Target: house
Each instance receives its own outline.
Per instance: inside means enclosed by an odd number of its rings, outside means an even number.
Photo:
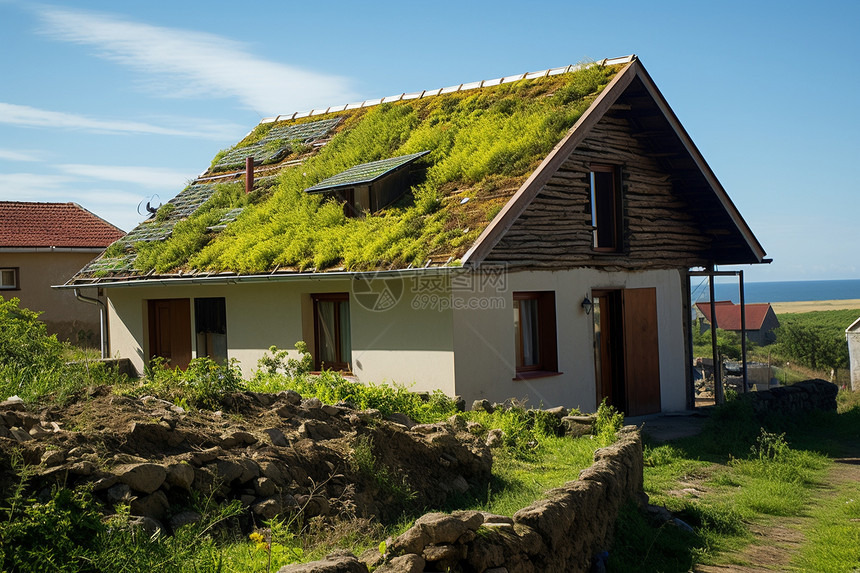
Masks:
[[[777,317],[769,303],[748,303],[744,305],[745,311],[745,327],[748,340],[762,346],[772,343],[777,339],[774,330],[780,325]],[[741,306],[729,301],[715,301],[716,322],[718,329],[740,333],[742,329],[741,312]],[[703,319],[701,323],[701,332],[706,332],[712,323],[710,302],[696,303],[697,317]]]
[[[41,318],[46,324],[49,332],[57,335],[60,339],[97,346],[100,329],[99,310],[95,305],[84,305],[75,300],[74,292],[55,290],[50,286],[67,281],[108,246],[124,235],[123,231],[74,203],[56,203],[0,201],[0,295],[7,299],[14,297],[19,298],[21,306],[42,312]]]
[[[291,349],[297,340],[307,341],[317,367],[344,370],[362,382],[398,382],[419,391],[441,390],[468,400],[520,398],[535,406],[565,405],[593,411],[604,397],[630,415],[682,410],[691,405],[689,269],[763,262],[764,251],[636,56],[630,56],[265,119],[232,149],[219,153],[201,176],[72,279],[64,288],[102,288],[107,298],[111,353],[130,358],[140,371],[152,355],[180,367],[196,356],[236,359],[247,376],[270,345]]]
[[[860,390],[860,318],[859,318],[846,329],[846,335],[849,351],[849,366],[851,387],[852,391],[856,391]]]

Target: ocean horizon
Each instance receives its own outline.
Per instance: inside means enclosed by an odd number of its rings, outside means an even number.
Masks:
[[[846,279],[841,280],[780,281],[768,282],[745,282],[744,286],[746,303],[768,303],[860,299],[860,279]],[[740,303],[737,281],[733,283],[715,283],[715,299],[719,301],[724,300],[730,300],[735,303]],[[693,283],[693,302],[707,301],[709,297],[707,279],[700,284]]]

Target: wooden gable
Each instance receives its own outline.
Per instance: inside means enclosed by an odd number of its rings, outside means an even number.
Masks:
[[[592,267],[617,269],[686,268],[716,264],[745,264],[762,262],[766,254],[639,61],[635,60],[618,75],[486,229],[463,259],[464,265],[503,264],[518,268],[561,268]],[[611,165],[618,169],[620,186],[620,243],[616,252],[599,252],[593,248],[589,176],[595,165]]]

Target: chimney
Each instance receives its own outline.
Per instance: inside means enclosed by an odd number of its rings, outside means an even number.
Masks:
[[[245,190],[246,194],[250,193],[253,189],[254,179],[254,159],[251,155],[246,158],[246,181]]]

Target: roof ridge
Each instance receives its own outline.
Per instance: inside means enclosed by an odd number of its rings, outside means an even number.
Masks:
[[[637,59],[635,53],[631,55],[584,63],[575,64],[487,80],[475,81],[452,86],[417,92],[413,92],[356,102],[338,106],[332,106],[325,108],[263,118],[259,123],[264,124],[323,115],[336,112],[375,106],[384,103],[423,98],[504,84],[525,79],[533,79],[577,71],[598,64],[603,66],[629,63]]]

